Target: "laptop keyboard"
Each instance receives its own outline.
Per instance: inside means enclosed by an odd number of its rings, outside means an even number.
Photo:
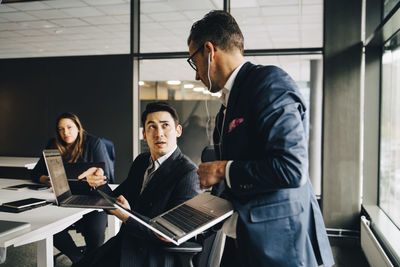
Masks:
[[[92,196],[82,195],[75,195],[65,201],[63,202],[67,204],[82,205],[96,205],[104,203],[102,202],[107,202],[101,197]]]
[[[184,204],[161,216],[163,218],[171,223],[180,227],[184,232],[188,233],[196,229],[200,226],[208,222],[215,217],[213,217],[193,208],[185,204]]]

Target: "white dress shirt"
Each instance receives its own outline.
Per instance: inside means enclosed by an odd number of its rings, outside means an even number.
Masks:
[[[230,76],[227,81],[224,87],[221,91],[222,94],[220,98],[221,103],[226,107],[228,103],[230,92],[232,88],[237,75],[244,63],[243,63],[239,66],[238,66]],[[230,218],[226,220],[222,227],[222,231],[228,236],[232,238],[236,238],[236,231],[238,215],[236,211]],[[230,165],[231,165],[233,161],[229,160],[226,165],[225,170],[225,177],[226,183],[229,188],[231,188],[231,185],[229,175]],[[221,135],[219,140],[222,140],[223,132],[225,121],[226,109],[224,111],[224,116]]]
[[[175,145],[175,146],[171,151],[157,159],[158,160],[153,161],[151,156],[150,155],[149,161],[150,163],[144,174],[144,177],[142,185],[141,192],[139,193],[142,193],[144,189],[149,182],[153,176],[154,172],[160,167],[162,163],[170,157],[176,149],[177,147],[177,145]]]

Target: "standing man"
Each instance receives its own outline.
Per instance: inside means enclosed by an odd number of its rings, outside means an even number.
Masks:
[[[127,179],[116,188],[112,193],[126,209],[130,209],[146,217],[153,218],[195,196],[201,192],[196,172],[197,168],[186,156],[182,154],[176,143],[182,131],[176,110],[170,105],[164,102],[154,102],[147,105],[142,115],[143,136],[149,147],[150,152],[143,153],[136,157],[129,172]],[[123,222],[121,229],[117,235],[109,240],[97,250],[89,254],[74,266],[94,267],[123,266],[176,266],[175,256],[162,248],[166,243],[156,236],[153,232],[119,210],[108,210]],[[86,177],[90,186],[98,186],[106,184],[102,169],[91,168],[79,176],[80,179]]]
[[[234,18],[228,13],[223,11],[212,11],[193,24],[188,40],[190,58],[187,60],[196,73],[196,80],[201,80],[212,93],[222,91],[221,108],[216,118],[216,126],[213,134],[217,160],[200,164],[198,172],[201,185],[204,189],[213,186],[214,193],[223,195],[233,203],[236,213],[224,224],[223,229],[229,236],[221,265],[234,266],[317,266],[322,264],[326,267],[333,265],[333,259],[322,216],[308,176],[308,156],[306,130],[305,105],[295,83],[287,73],[277,67],[254,65],[244,60],[243,53],[244,49],[242,33]]]

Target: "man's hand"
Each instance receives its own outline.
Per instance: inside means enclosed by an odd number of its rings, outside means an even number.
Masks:
[[[118,209],[110,209],[109,212],[117,217],[122,221],[125,222],[129,217],[129,215],[125,214],[125,213]],[[117,197],[119,204],[123,207],[128,210],[130,210],[130,206],[128,201],[122,196],[124,195],[121,195]]]
[[[89,169],[78,176],[78,179],[82,179],[86,177],[86,180],[91,187],[97,187],[103,185],[107,183],[106,178],[104,175],[104,173],[103,169],[94,167],[89,168]]]
[[[51,181],[49,176],[43,175],[39,178],[39,181],[49,187],[51,187],[52,186]]]
[[[162,236],[158,234],[155,232],[153,232],[159,239],[165,242],[172,242]]]
[[[221,180],[225,178],[225,166],[226,168],[227,161],[215,161],[211,162],[200,163],[199,168],[197,171],[199,177],[200,183],[202,189],[206,189],[210,187],[215,184],[219,183]]]

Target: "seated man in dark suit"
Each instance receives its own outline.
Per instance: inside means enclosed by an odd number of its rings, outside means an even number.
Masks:
[[[179,124],[177,112],[173,107],[163,102],[155,102],[147,105],[142,115],[143,136],[149,147],[151,153],[142,153],[134,160],[126,180],[112,192],[125,208],[133,210],[147,217],[152,218],[201,193],[197,172],[197,167],[183,154],[177,146],[177,139],[181,134],[182,128]],[[161,248],[166,243],[156,236],[153,232],[118,210],[109,211],[124,222],[119,233],[94,252],[89,254],[74,266],[175,266],[174,256]],[[86,177],[88,182],[92,186],[99,186],[106,183],[101,169],[92,168],[82,174],[80,178]]]

